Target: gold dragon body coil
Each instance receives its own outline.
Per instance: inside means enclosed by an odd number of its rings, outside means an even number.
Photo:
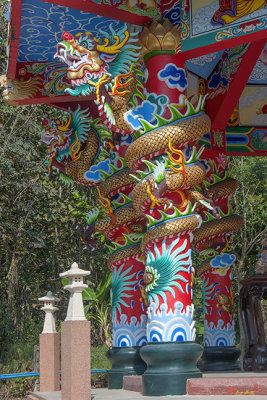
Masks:
[[[176,149],[183,148],[188,143],[192,143],[209,131],[210,127],[210,119],[205,113],[201,112],[183,119],[174,122],[148,132],[134,141],[127,150],[125,156],[126,163],[132,170],[136,170],[144,161],[163,154],[167,152],[171,143],[172,147]],[[201,219],[197,215],[193,214],[173,219],[167,220],[151,228],[146,232],[142,241],[141,248],[144,251],[149,242],[156,240],[160,237],[168,236],[184,232],[189,232],[199,227]],[[178,172],[167,168],[164,173],[164,178],[166,182],[166,192],[174,192],[180,189],[184,190],[192,188],[197,185],[201,184],[206,174],[205,168],[202,163],[198,162],[185,165],[185,176]],[[132,192],[132,199],[133,205],[137,211],[142,212],[145,216],[147,207],[151,199],[147,187],[149,186],[152,193],[155,191],[157,186],[152,173],[137,183]]]
[[[124,187],[131,185],[134,186],[135,182],[132,176],[131,177],[131,172],[129,169],[125,169],[121,171],[120,171],[115,174],[114,174],[107,179],[103,182],[101,184],[99,188],[101,195],[105,197],[110,198],[113,192],[120,190]]]
[[[176,148],[183,146],[190,142],[191,143],[197,140],[210,130],[210,118],[205,113],[201,113],[198,115],[189,117],[147,133],[136,140],[130,145],[125,154],[125,159],[126,163],[131,170],[136,170],[141,162],[140,160],[153,157],[155,155],[164,153],[169,147],[169,140],[171,139],[172,146]]]

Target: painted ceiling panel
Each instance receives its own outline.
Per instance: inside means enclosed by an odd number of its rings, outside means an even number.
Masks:
[[[192,8],[192,34],[193,36],[208,32],[213,31],[217,29],[221,29],[222,23],[216,23],[213,19],[215,14],[220,8],[219,0],[191,0]],[[253,7],[248,2],[243,5],[243,10],[244,16],[239,17],[238,21],[233,19],[234,20],[226,25],[229,26],[241,23],[267,15],[267,8],[261,6],[262,2],[258,0],[258,4],[262,7],[261,8],[250,13],[250,6],[253,11]],[[257,7],[256,2],[255,2],[255,8]],[[227,14],[227,12],[224,13]],[[242,13],[239,14],[242,15]]]
[[[50,3],[46,3],[40,0],[23,0],[22,5],[21,25],[18,56],[18,62],[32,61],[37,62],[54,61],[53,57],[56,52],[56,46],[58,42],[62,31],[68,31],[72,34],[89,31],[96,37],[103,31],[109,31],[110,24],[114,31],[118,30],[124,26],[124,22],[107,18],[81,11],[65,7],[59,7]],[[133,30],[136,27],[132,26]]]
[[[267,43],[259,58],[256,64],[248,81],[249,84],[266,84],[267,86]],[[267,92],[267,87],[266,90]]]
[[[246,86],[239,101],[239,124],[245,126],[267,126],[267,86],[256,86],[250,85]]]
[[[189,70],[190,71],[205,79],[209,78],[208,77],[214,69],[220,59],[222,55],[223,51],[218,52],[209,54],[196,58],[190,60],[186,62],[186,65]]]

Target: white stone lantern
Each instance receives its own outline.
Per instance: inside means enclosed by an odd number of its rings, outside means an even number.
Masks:
[[[51,291],[48,291],[46,296],[37,299],[40,301],[45,303],[41,310],[45,311],[45,319],[42,333],[56,333],[55,321],[54,312],[59,309],[55,306],[55,302],[59,302],[59,298],[53,296]]]
[[[89,286],[83,282],[83,277],[90,275],[90,272],[79,268],[77,263],[75,261],[71,266],[70,270],[60,274],[61,278],[65,277],[69,279],[69,284],[63,288],[71,293],[68,306],[67,315],[65,321],[78,320],[86,320],[84,312],[82,296],[82,291]]]

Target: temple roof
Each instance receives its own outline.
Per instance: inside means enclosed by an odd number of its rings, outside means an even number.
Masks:
[[[218,2],[213,0],[186,0],[179,2],[163,0],[94,0],[12,0],[10,14],[7,77],[5,97],[8,102],[15,105],[38,103],[49,103],[65,109],[74,101],[89,101],[84,97],[73,97],[66,94],[65,89],[71,85],[66,76],[66,66],[53,58],[63,31],[67,31],[74,35],[80,32],[91,32],[94,37],[99,38],[107,31],[115,33],[124,28],[131,32],[137,32],[152,21],[167,18],[181,30],[181,53],[185,59],[191,78],[191,95],[199,93],[200,79],[204,80],[208,97],[212,99],[228,90],[235,79],[238,79],[237,87],[240,92],[238,103],[238,127],[261,127],[261,132],[266,136],[267,118],[266,114],[267,100],[267,45],[263,46],[267,40],[267,8],[254,1],[246,2],[242,12],[235,16],[228,11],[224,13],[218,10]],[[239,67],[247,56],[247,61],[242,64],[242,74]],[[244,66],[249,64],[250,72],[247,77],[248,69]],[[211,100],[208,105],[212,112]]]

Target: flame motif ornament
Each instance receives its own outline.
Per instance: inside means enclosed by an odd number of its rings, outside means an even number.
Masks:
[[[116,319],[118,315],[121,315],[121,306],[128,307],[130,306],[124,301],[124,298],[130,298],[132,294],[125,293],[134,290],[134,286],[137,284],[137,280],[131,280],[136,274],[130,274],[134,266],[132,266],[123,271],[125,265],[124,263],[118,268],[114,268],[112,276],[112,319]]]
[[[183,293],[187,290],[179,283],[188,284],[189,280],[180,273],[182,272],[189,273],[191,265],[191,249],[183,253],[187,246],[187,240],[184,240],[184,242],[180,247],[176,247],[180,238],[176,238],[170,245],[166,246],[166,239],[163,240],[161,252],[155,244],[153,250],[148,250],[145,272],[153,275],[153,281],[145,287],[146,289],[150,303],[154,302],[156,309],[159,307],[160,301],[166,303],[167,299],[166,296],[166,292],[169,292],[175,300],[175,293],[174,288],[176,288]]]

